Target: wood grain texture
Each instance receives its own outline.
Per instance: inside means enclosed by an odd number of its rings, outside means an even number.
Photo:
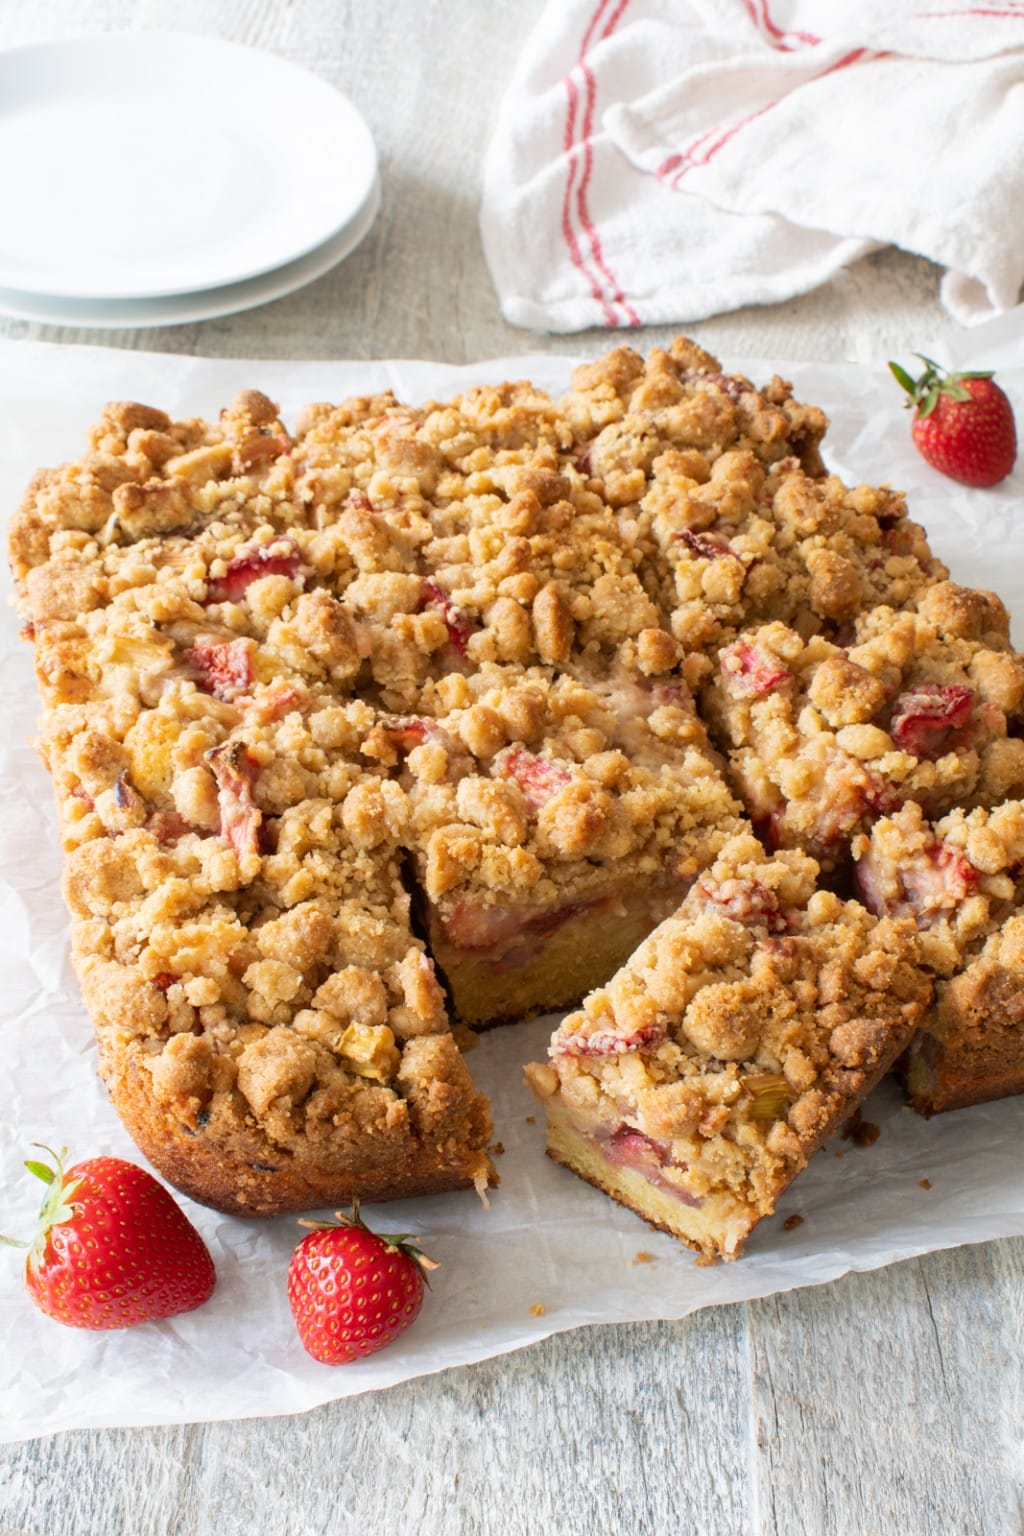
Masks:
[[[914,1536],[1013,1536],[1024,1529],[1024,1240],[948,1252],[823,1287],[701,1313],[681,1323],[597,1327],[554,1338],[532,1349],[293,1417],[158,1429],[71,1433],[0,1449],[0,1536],[318,1536],[322,1533],[422,1532],[422,1536]],[[365,245],[341,266],[301,293],[247,314],[161,331],[85,333],[0,321],[0,333],[207,355],[327,357],[426,356],[455,361],[545,349],[590,357],[606,345],[606,334],[546,338],[511,329],[502,322],[480,248],[476,219],[482,157],[502,85],[541,0],[74,0],[5,0],[0,9],[0,46],[65,33],[146,26],[197,31],[271,48],[343,87],[367,115],[381,151],[385,206]],[[770,309],[742,311],[689,328],[706,345],[732,359],[747,356],[876,359],[935,346],[951,328],[938,306],[938,269],[898,251],[879,251],[813,294]],[[172,215],[187,218],[187,167],[168,200]],[[131,189],[107,190],[113,213],[130,211]],[[668,337],[668,328],[642,333],[643,346]]]

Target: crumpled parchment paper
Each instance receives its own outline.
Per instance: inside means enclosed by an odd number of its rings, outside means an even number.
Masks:
[[[64,1329],[37,1312],[23,1295],[19,1255],[0,1250],[0,1439],[14,1440],[74,1427],[144,1425],[297,1412],[330,1400],[511,1351],[558,1331],[596,1322],[679,1318],[699,1308],[823,1282],[944,1247],[1024,1232],[1024,1097],[923,1121],[904,1108],[893,1084],[882,1085],[865,1112],[882,1130],[871,1148],[840,1141],[820,1153],[736,1263],[711,1268],[545,1158],[542,1114],[522,1084],[521,1065],[545,1053],[550,1019],[487,1034],[469,1062],[493,1102],[502,1182],[486,1211],[472,1192],[407,1202],[367,1213],[390,1229],[419,1231],[426,1251],[441,1262],[419,1322],[391,1348],[363,1362],[332,1370],[306,1356],[294,1331],[284,1290],[289,1254],[301,1234],[292,1217],[266,1223],[229,1218],[182,1200],[213,1252],[220,1279],[206,1307],[168,1322],[107,1334]],[[30,745],[39,711],[28,645],[17,640],[18,621],[7,603],[0,615],[0,670],[5,719],[0,742],[0,1022],[4,1090],[0,1126],[4,1232],[29,1236],[42,1189],[20,1166],[33,1141],[68,1147],[77,1158],[105,1153],[140,1159],[95,1077],[91,1030],[68,961],[67,923],[59,892],[60,859],[49,782]],[[258,387],[280,401],[287,421],[306,403],[389,386],[405,399],[442,398],[473,383],[525,376],[556,392],[567,386],[570,361],[527,355],[463,368],[417,363],[209,361],[128,351],[0,341],[0,506],[13,511],[34,469],[79,455],[87,428],[108,399],[138,399],[180,415],[215,413],[242,387]],[[970,492],[936,475],[915,455],[899,393],[880,356],[876,366],[725,361],[762,383],[776,369],[794,380],[798,396],[822,405],[832,417],[826,459],[848,481],[887,481],[907,491],[913,513],[959,581],[996,588],[1017,617],[1016,643],[1024,643],[1024,464],[996,491]],[[953,358],[960,366],[996,366],[1024,424],[1024,310],[967,335]],[[787,1232],[785,1218],[800,1213],[803,1222]]]

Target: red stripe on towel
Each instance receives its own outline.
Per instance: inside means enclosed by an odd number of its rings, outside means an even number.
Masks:
[[[769,13],[768,0],[744,0],[745,6],[755,26],[773,46],[783,51],[791,51],[798,46],[815,46],[821,42],[820,38],[807,32],[799,31],[786,31],[778,27]]]
[[[577,195],[577,211],[581,226],[588,239],[595,266],[605,279],[613,301],[623,310],[628,324],[636,326],[641,324],[640,318],[628,302],[605,260],[597,230],[591,218],[587,198],[593,163],[591,140],[597,87],[595,77],[583,52],[580,62],[586,84],[586,102],[582,130],[584,153],[584,168]],[[612,35],[630,0],[620,0],[601,34],[601,42]]]
[[[617,328],[624,322],[613,306],[617,303],[629,324],[640,324],[639,318],[625,299],[605,260],[597,231],[590,216],[587,197],[593,158],[590,140],[596,96],[596,82],[586,58],[596,32],[610,4],[615,6],[601,33],[600,41],[612,34],[627,6],[629,0],[598,0],[584,33],[577,63],[586,87],[586,99],[582,117],[578,120],[580,94],[571,70],[565,78],[568,108],[563,144],[569,162],[562,211],[562,231],[571,260],[587,283],[593,296],[604,312],[608,327]],[[586,238],[597,274],[591,270],[573,227],[574,207],[582,233]],[[577,183],[577,171],[583,173]]]
[[[1024,11],[1014,9],[989,7],[971,7],[961,10],[951,10],[935,12],[926,12],[914,13],[911,19],[957,19],[965,17],[979,17],[1020,20],[1024,20]]]
[[[720,133],[717,139],[705,148],[706,142],[716,130],[709,130],[697,138],[680,156],[682,164],[668,183],[675,189],[687,173],[693,169],[705,166],[741,130],[777,106],[785,97],[779,97],[750,113]],[[886,56],[881,53],[873,53],[863,48],[858,48],[846,54],[814,79],[820,80],[866,58],[877,59]]]

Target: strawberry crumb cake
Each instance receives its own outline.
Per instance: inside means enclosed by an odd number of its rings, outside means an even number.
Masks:
[[[181,1189],[222,1209],[258,1214],[488,1184],[490,1119],[460,1052],[474,1028],[580,1003],[530,1077],[549,1110],[552,1155],[708,1254],[731,1256],[809,1155],[907,1044],[937,979],[938,998],[911,1079],[918,1107],[943,1108],[938,1040],[961,1084],[948,1103],[1018,1087],[1008,1041],[1018,943],[1014,797],[1024,796],[1024,672],[998,598],[954,585],[892,488],[845,485],[822,466],[823,414],[776,377],[761,389],[683,338],[643,358],[626,346],[578,369],[560,401],[523,382],[474,388],[451,400],[410,407],[386,392],[308,408],[291,430],[265,395],[247,390],[215,420],[179,420],[134,402],[107,407],[79,461],[38,473],[10,527],[10,559],[46,712],[40,745],[56,789],[75,960],[113,1101],[142,1148]],[[817,886],[849,879],[854,854],[868,910]],[[982,1064],[982,1037],[1004,1067]]]
[[[1024,804],[1015,799],[989,810],[955,811],[932,825],[917,804],[907,804],[894,817],[882,819],[854,844],[857,880],[865,902],[874,913],[911,917],[919,928],[923,962],[937,976],[935,1004],[901,1064],[912,1105],[927,1115],[1024,1091],[1024,917],[1018,914],[1024,890]]]
[[[555,1031],[548,1062],[527,1067],[528,1080],[548,1113],[550,1154],[575,1172],[710,1258],[736,1258],[752,1228],[765,1216],[817,1147],[853,1112],[911,1039],[931,992],[919,964],[916,933],[909,919],[874,919],[863,907],[816,888],[817,865],[803,854],[790,850],[768,859],[757,840],[745,834],[729,842],[714,865],[701,875],[677,911],[643,942],[628,963]]]

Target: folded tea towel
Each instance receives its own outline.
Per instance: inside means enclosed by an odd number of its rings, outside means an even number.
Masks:
[[[515,325],[558,331],[694,320],[749,304],[776,302],[814,288],[855,258],[886,243],[925,256],[945,268],[940,298],[955,319],[971,324],[1016,304],[1024,277],[1024,0],[594,0],[548,0],[515,71],[487,154],[480,221],[485,249],[505,317]]]

